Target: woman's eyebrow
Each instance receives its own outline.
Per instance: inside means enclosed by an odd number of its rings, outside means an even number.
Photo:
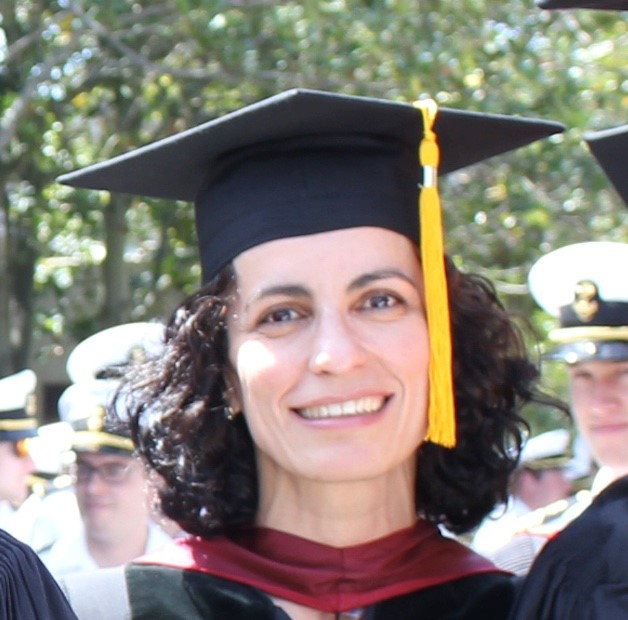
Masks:
[[[366,273],[360,276],[351,282],[348,288],[350,291],[363,288],[374,282],[386,279],[396,278],[401,279],[416,287],[416,282],[409,276],[400,270],[394,269],[384,269]]]
[[[288,285],[280,285],[272,286],[258,290],[248,299],[244,309],[248,309],[253,304],[267,297],[279,296],[290,297],[309,297],[310,293],[306,287],[299,285],[286,284]]]
[[[253,304],[263,299],[274,296],[295,297],[311,297],[311,293],[308,288],[302,285],[292,284],[276,285],[260,289],[253,294],[247,301],[245,308],[246,310]],[[416,287],[416,282],[409,276],[400,270],[394,269],[383,269],[360,275],[349,284],[348,290],[352,291],[363,288],[374,282],[387,279],[396,278],[403,280]]]

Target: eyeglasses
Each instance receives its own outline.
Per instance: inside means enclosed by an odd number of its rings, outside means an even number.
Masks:
[[[23,438],[16,441],[12,443],[13,447],[14,454],[19,458],[25,458],[30,457],[29,442],[27,438]]]
[[[76,483],[88,484],[95,474],[103,481],[112,485],[119,485],[125,482],[132,468],[133,462],[125,463],[113,462],[105,463],[99,466],[94,466],[84,461],[78,461],[74,466],[72,472]]]

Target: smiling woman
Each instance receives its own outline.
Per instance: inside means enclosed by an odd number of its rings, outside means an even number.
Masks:
[[[461,273],[443,256],[435,173],[452,171],[560,131],[556,123],[478,114],[391,102],[310,91],[290,91],[124,156],[63,177],[72,185],[195,201],[204,286],[175,310],[167,326],[164,352],[134,369],[123,392],[132,411],[131,426],[140,455],[162,478],[161,496],[164,512],[192,534],[163,552],[130,564],[122,577],[129,617],[323,620],[329,618],[506,618],[513,594],[511,579],[460,544],[439,534],[439,524],[460,533],[476,525],[506,495],[508,476],[516,464],[525,426],[517,411],[527,401],[543,398],[534,392],[536,368],[529,362],[519,334],[486,279]],[[80,612],[91,619],[99,601]]]

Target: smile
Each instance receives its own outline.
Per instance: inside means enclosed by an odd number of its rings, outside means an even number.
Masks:
[[[380,411],[387,399],[382,396],[370,396],[354,400],[350,400],[342,402],[313,407],[309,407],[297,410],[298,414],[307,419],[319,419],[361,415],[374,413]]]

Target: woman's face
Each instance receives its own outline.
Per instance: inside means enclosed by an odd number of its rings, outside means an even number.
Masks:
[[[397,233],[379,228],[363,227],[267,242],[242,253],[234,261],[237,280],[237,292],[228,325],[230,361],[237,374],[237,394],[257,449],[260,476],[273,471],[301,478],[330,481],[368,479],[414,463],[416,450],[425,436],[428,383],[428,337],[422,297],[422,274],[413,243]]]

